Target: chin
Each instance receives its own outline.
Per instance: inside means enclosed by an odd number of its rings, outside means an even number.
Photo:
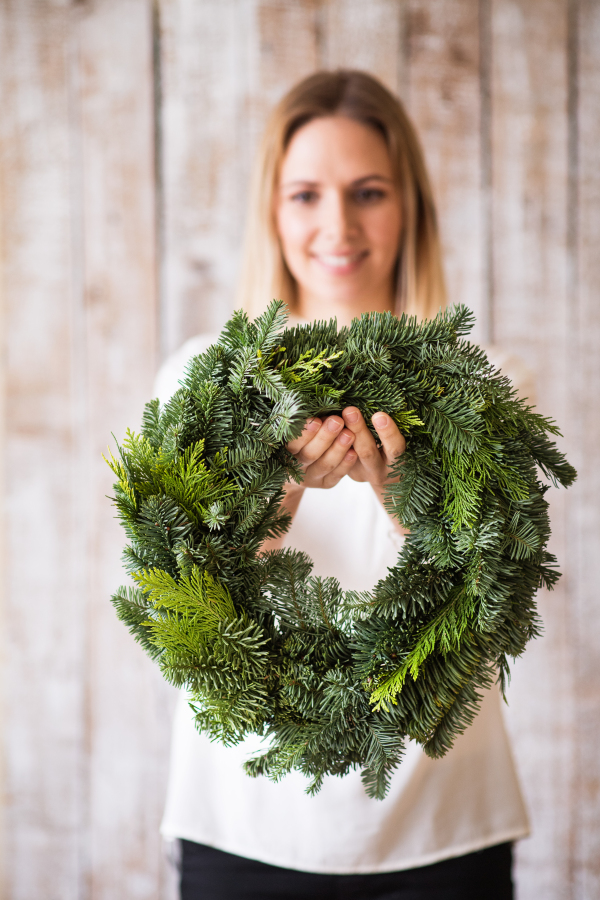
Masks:
[[[331,302],[339,303],[341,305],[348,305],[354,303],[365,293],[366,285],[353,285],[349,284],[341,285],[339,283],[334,286],[329,285],[328,288],[320,292],[322,296],[327,296]]]
[[[346,297],[356,297],[367,288],[373,281],[363,272],[358,273],[341,274],[335,273],[320,274],[320,277],[311,279],[314,292],[332,299]]]

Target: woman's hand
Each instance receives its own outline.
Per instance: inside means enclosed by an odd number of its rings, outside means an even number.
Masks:
[[[301,435],[287,444],[287,448],[301,463],[304,476],[303,484],[296,487],[302,488],[306,487],[327,488],[334,487],[352,468],[357,462],[358,456],[352,446],[355,440],[355,433],[344,425],[344,419],[336,415],[332,415],[323,420],[316,418],[308,420]],[[289,487],[293,492],[294,488],[291,483]]]
[[[348,407],[342,411],[342,417],[333,415],[323,420],[316,418],[307,421],[301,435],[286,445],[288,450],[298,459],[302,466],[304,477],[302,484],[291,482],[286,483],[282,508],[293,517],[298,509],[305,487],[332,488],[347,474],[356,481],[368,481],[383,504],[383,489],[385,485],[398,479],[390,476],[389,467],[405,451],[406,442],[390,416],[381,412],[373,414],[372,420],[383,446],[379,449],[359,410],[353,407]],[[284,538],[280,537],[264,542],[262,550],[275,550],[281,547]],[[402,535],[407,532],[394,518],[394,526]]]
[[[316,418],[308,421],[301,435],[295,440],[287,444],[287,448],[302,464],[304,475],[303,487],[332,488],[347,474],[354,480],[361,482],[368,481],[377,492],[397,478],[390,475],[389,467],[404,453],[407,443],[390,416],[382,412],[375,413],[372,420],[383,447],[378,447],[359,410],[353,406],[342,411],[342,417],[334,415],[323,420]]]
[[[290,514],[293,518],[299,507],[305,487],[330,488],[336,485],[352,468],[357,461],[357,454],[352,448],[355,437],[353,432],[344,427],[344,420],[339,416],[329,416],[325,421],[317,418],[307,421],[301,435],[286,445],[288,450],[298,459],[302,466],[304,479],[300,485],[290,480],[285,486],[282,510]],[[283,535],[263,542],[261,549],[263,552],[279,549],[283,543]]]
[[[346,427],[354,436],[353,448],[358,458],[348,474],[354,480],[361,482],[368,481],[379,494],[384,486],[398,480],[398,476],[390,476],[390,467],[406,450],[406,441],[390,416],[383,412],[376,412],[372,417],[373,424],[382,444],[381,449],[377,447],[375,440],[368,428],[360,411],[354,407],[347,407],[342,413]]]
[[[370,483],[380,503],[385,507],[384,494],[386,485],[398,481],[398,476],[391,476],[390,467],[406,450],[406,441],[390,416],[382,412],[375,413],[371,418],[382,445],[379,449],[359,410],[353,407],[347,407],[342,413],[346,426],[354,435],[354,442],[353,446],[358,458],[349,473],[351,479]],[[391,517],[394,530],[403,536],[409,533],[395,517]]]

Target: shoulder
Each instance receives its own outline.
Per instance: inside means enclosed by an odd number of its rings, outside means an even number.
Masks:
[[[218,334],[201,334],[193,337],[186,341],[180,348],[165,359],[155,377],[153,395],[159,398],[161,404],[166,403],[178,388],[179,384],[185,373],[186,365],[191,358],[204,352],[218,339]]]
[[[501,345],[495,344],[486,345],[482,344],[482,348],[486,353],[490,362],[506,376],[510,379],[520,399],[525,400],[532,406],[536,406],[536,379],[533,371],[521,357]]]

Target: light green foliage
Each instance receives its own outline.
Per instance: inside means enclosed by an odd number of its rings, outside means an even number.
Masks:
[[[226,743],[236,743],[251,731],[269,738],[268,751],[247,764],[248,773],[279,779],[294,768],[311,778],[309,791],[317,792],[326,774],[342,775],[358,765],[370,796],[384,797],[408,737],[419,741],[431,757],[442,756],[477,714],[482,692],[497,678],[504,686],[513,659],[540,630],[533,596],[541,585],[552,587],[559,576],[547,547],[550,534],[545,478],[554,485],[570,485],[576,474],[551,439],[558,428],[518,400],[509,382],[491,367],[483,351],[464,340],[473,323],[467,308],[457,307],[425,323],[389,314],[366,314],[339,332],[334,321],[286,329],[282,303],[276,302],[254,323],[238,311],[226,325],[217,344],[190,362],[179,390],[162,409],[156,399],[147,404],[140,435],[129,433],[109,463],[116,477],[114,501],[128,538],[123,560],[137,587],[120,589],[112,599],[118,614],[173,684],[188,688],[198,728]],[[407,450],[392,469],[399,479],[387,489],[386,509],[411,530],[396,564],[371,592],[342,592],[335,578],[312,578],[310,558],[292,549],[261,553],[264,540],[285,533],[291,520],[279,509],[286,479],[301,480],[300,468],[284,445],[299,434],[307,417],[338,412],[350,404],[360,408],[368,424],[375,410],[388,411],[407,438]]]
[[[156,610],[165,610],[169,614],[148,622],[155,642],[162,643],[162,627],[170,617],[176,621],[186,620],[190,628],[195,628],[198,640],[204,643],[215,638],[220,624],[233,621],[236,617],[235,609],[227,589],[214,580],[207,571],[202,573],[195,565],[190,575],[183,575],[177,582],[168,573],[159,569],[136,572],[134,578]]]

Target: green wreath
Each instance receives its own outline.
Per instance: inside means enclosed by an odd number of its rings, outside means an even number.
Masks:
[[[560,434],[555,425],[518,400],[508,380],[492,367],[482,350],[462,339],[474,321],[466,307],[457,307],[425,323],[389,314],[368,313],[338,331],[334,320],[286,329],[282,303],[275,302],[253,323],[240,311],[227,323],[217,343],[190,361],[180,388],[162,409],[156,399],[146,405],[141,434],[129,433],[109,463],[117,477],[114,501],[130,543],[124,551],[124,563],[136,586],[120,589],[112,599],[118,614],[172,684],[189,689],[198,729],[231,746],[253,732],[268,737],[266,753],[245,763],[248,774],[278,778],[296,768],[311,778],[309,792],[317,792],[326,774],[342,775],[359,766],[368,795],[383,798],[408,738],[416,739],[431,758],[443,756],[477,714],[482,691],[498,678],[503,689],[509,672],[507,657],[516,658],[541,630],[533,595],[542,584],[551,588],[559,577],[553,556],[546,551],[550,530],[545,484],[538,479],[537,466],[552,483],[569,486],[577,475],[548,436]],[[407,439],[407,450],[392,468],[399,480],[387,488],[386,507],[410,531],[394,568],[369,592],[343,592],[335,579],[311,577],[311,558],[292,549],[260,553],[264,539],[283,535],[291,522],[280,506],[286,479],[301,480],[300,466],[284,445],[299,434],[307,417],[337,412],[348,405],[359,407],[368,424],[375,410],[387,411]]]

